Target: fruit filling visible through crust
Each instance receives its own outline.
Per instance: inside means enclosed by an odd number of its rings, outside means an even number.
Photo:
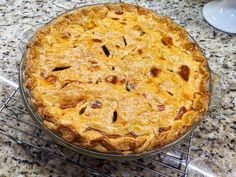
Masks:
[[[208,107],[209,96],[207,86],[207,82],[209,75],[205,68],[206,60],[198,46],[190,41],[185,30],[173,22],[170,18],[157,15],[151,11],[135,5],[123,4],[101,4],[80,8],[63,14],[38,31],[28,46],[25,58],[25,85],[31,93],[33,103],[37,111],[44,119],[45,125],[57,132],[65,139],[87,149],[92,149],[102,152],[123,153],[121,154],[138,153],[159,148],[175,140],[203,116]]]

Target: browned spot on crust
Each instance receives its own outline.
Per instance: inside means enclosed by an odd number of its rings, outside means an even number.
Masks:
[[[119,18],[111,18],[114,20],[119,20]]]
[[[75,80],[65,80],[62,84],[61,89],[62,89],[68,85],[73,83],[79,85],[83,84],[83,82]]]
[[[103,135],[104,135],[104,132],[98,129],[90,127],[89,128],[88,126],[84,132],[89,131],[94,131],[99,133]]]
[[[96,61],[88,61],[92,64],[98,64],[98,62]]]
[[[97,143],[102,141],[104,138],[103,136],[96,138],[91,140],[90,143],[93,145]]]
[[[40,73],[40,77],[41,76],[45,78],[46,76],[46,72],[45,71],[41,71]]]
[[[103,41],[99,39],[92,39],[93,42],[96,42],[101,43]]]
[[[49,76],[46,80],[51,83],[54,84],[52,83],[56,83],[57,79],[57,77],[53,75]]]
[[[120,24],[124,25],[128,24],[125,22],[120,22]]]
[[[93,64],[87,68],[92,71],[94,71],[101,69],[100,68],[100,66],[95,64],[90,63]],[[93,83],[92,80],[91,83]]]
[[[69,33],[66,33],[62,34],[61,38],[63,39],[67,39],[71,36],[70,35]]]
[[[158,110],[159,111],[164,111],[165,109],[165,105],[159,105],[157,106]]]
[[[141,7],[137,6],[137,11],[139,15],[148,15],[150,13],[149,10],[146,9]]]
[[[145,33],[141,27],[142,26],[136,25],[132,27],[134,28],[133,29],[136,31],[138,31],[139,35],[141,36],[145,34]]]
[[[61,132],[63,136],[63,138],[67,140],[68,141],[73,142],[71,141],[75,141],[75,140],[77,136],[78,135],[74,132],[72,130],[70,127],[62,126],[64,125],[59,125],[59,128],[58,126],[57,131]]]
[[[142,31],[142,29],[140,25],[136,25],[132,27],[134,28],[133,29],[138,31]]]
[[[162,56],[161,55],[160,60],[167,60]]]
[[[160,71],[158,68],[154,67],[152,67],[150,71],[150,76],[155,77],[157,76]]]
[[[183,105],[179,110],[178,114],[175,116],[174,120],[178,120],[182,118],[180,117],[184,116],[182,115],[187,112],[187,110]]]
[[[118,10],[114,12],[116,13],[114,14],[121,15],[124,13],[124,12],[120,10]]]
[[[105,80],[110,83],[115,84],[117,83],[117,76],[116,76],[110,75],[112,76],[107,76]]]
[[[122,136],[118,134],[113,133],[115,134],[108,134],[107,137],[110,138],[114,138],[112,139],[119,138]]]
[[[82,102],[86,102],[86,97],[84,96],[82,96],[73,100],[66,100],[66,98],[60,106],[61,109],[73,108],[74,107],[79,103]]]
[[[164,35],[163,34],[161,41],[163,44],[169,47],[172,47],[173,43],[173,41],[171,37]]]
[[[77,102],[73,102],[71,103],[67,103],[60,105],[61,110],[62,109],[65,109],[74,107],[79,103]]]
[[[119,82],[122,84],[124,84],[126,82],[126,78],[122,77],[123,78],[119,78]]]
[[[50,115],[48,112],[42,111],[43,115],[44,115],[44,119],[50,122],[54,120],[55,119],[54,116]],[[38,103],[37,105],[39,105]],[[43,106],[43,105],[42,104],[42,106]]]
[[[186,81],[190,80],[189,79],[189,76],[190,70],[188,66],[184,65],[182,65],[179,69],[179,75]]]
[[[130,132],[125,135],[127,136],[134,137],[135,138],[139,136],[133,131],[130,131]]]
[[[139,145],[136,141],[128,139],[124,139],[121,144],[120,142],[119,144],[119,148],[121,148],[123,150],[129,150],[136,149],[138,146]]]
[[[100,108],[102,107],[102,103],[100,101],[96,100],[92,102],[91,108],[95,109]]]
[[[197,45],[193,43],[188,42],[184,44],[184,48],[187,50],[192,51],[196,49],[197,47]]]
[[[92,29],[97,25],[93,22],[89,22],[91,23],[88,23],[86,27],[88,28],[86,29]]]
[[[161,133],[169,130],[171,127],[160,127],[159,129],[159,133]]]
[[[140,56],[143,52],[141,49],[138,49],[138,53]]]

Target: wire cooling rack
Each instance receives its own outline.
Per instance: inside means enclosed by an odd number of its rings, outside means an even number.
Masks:
[[[55,143],[33,122],[25,108],[20,96],[19,88],[10,94],[0,109],[0,134],[9,138],[20,146],[26,147],[29,149],[36,149],[49,157],[55,156],[55,157],[68,162],[86,172],[87,176],[101,176],[108,177],[121,176],[134,177],[146,176],[150,177],[155,176],[165,177],[174,176],[180,176],[187,177],[188,173],[188,166],[190,159],[191,141],[192,135],[186,138],[174,147],[162,152],[157,155],[142,159],[131,161],[112,161],[96,159],[92,158],[72,152]]]

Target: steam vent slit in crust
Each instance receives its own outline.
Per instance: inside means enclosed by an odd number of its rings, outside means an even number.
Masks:
[[[44,119],[45,125],[56,132],[68,141],[73,142],[82,147],[99,151],[125,154],[142,152],[159,148],[177,139],[207,112],[209,97],[207,85],[209,74],[205,68],[206,60],[198,46],[190,41],[185,29],[176,24],[168,17],[160,16],[149,10],[135,5],[118,3],[116,4],[103,4],[84,7],[63,14],[39,30],[29,44],[25,58],[25,85],[31,94],[32,101],[37,111]]]

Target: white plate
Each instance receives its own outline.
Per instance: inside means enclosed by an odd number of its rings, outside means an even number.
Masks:
[[[213,1],[206,4],[203,9],[203,15],[208,23],[218,29],[229,33],[236,33],[236,0],[224,0],[220,1]]]

